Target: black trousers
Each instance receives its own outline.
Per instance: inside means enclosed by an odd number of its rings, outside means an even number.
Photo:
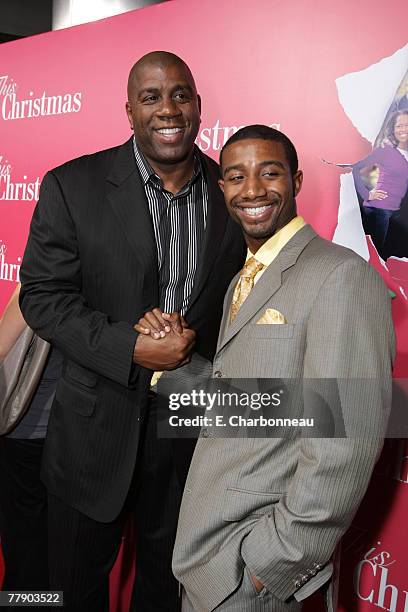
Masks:
[[[0,531],[1,543],[5,564],[5,575],[2,590],[48,590],[47,517],[47,501],[46,490],[40,480],[40,470],[44,439],[22,440],[1,437],[0,442]]]
[[[132,597],[131,609],[137,612],[177,612],[181,608],[177,583],[171,571],[171,562],[183,485],[180,481],[175,468],[173,440],[158,439],[156,431],[157,405],[153,398],[146,415],[133,482],[124,510],[119,517],[111,523],[101,523],[84,515],[53,496],[49,495],[49,547],[51,588],[64,591],[64,609],[74,612],[106,612],[109,608],[108,578],[119,549],[124,522],[129,513],[134,515],[136,538],[136,577]]]
[[[379,208],[364,206],[365,224],[364,222],[365,230],[372,238],[374,244],[378,252],[382,258],[386,259],[384,252],[384,247],[389,227],[390,221],[396,211],[392,211]]]

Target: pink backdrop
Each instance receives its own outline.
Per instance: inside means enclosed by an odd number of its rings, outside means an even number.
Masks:
[[[254,122],[277,126],[295,141],[305,176],[304,188],[298,202],[300,211],[322,236],[332,238],[338,221],[340,169],[322,165],[321,157],[338,161],[357,161],[372,149],[349,118],[339,100],[336,78],[363,70],[390,56],[408,44],[406,0],[366,0],[329,3],[325,0],[287,2],[235,0],[176,0],[93,23],[0,45],[0,313],[15,286],[39,183],[46,170],[76,156],[121,143],[130,135],[124,108],[127,76],[132,63],[143,54],[154,49],[170,50],[182,56],[191,67],[204,105],[198,145],[215,158],[232,128]],[[408,445],[388,442],[366,498],[344,543],[340,598],[342,611],[388,610],[408,612],[408,557],[405,521],[408,514]],[[395,262],[383,267],[371,246],[371,260],[397,295],[393,303],[399,350],[395,375],[405,378],[408,368],[407,325],[408,262]],[[122,562],[115,567],[115,602],[122,577],[129,571]],[[369,115],[376,99],[371,92],[363,102]],[[383,82],[377,82],[378,97],[382,95]]]

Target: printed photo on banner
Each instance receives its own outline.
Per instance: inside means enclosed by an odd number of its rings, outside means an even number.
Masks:
[[[387,112],[371,152],[361,160],[353,163],[339,163],[321,159],[325,163],[351,169],[363,227],[365,235],[370,237],[379,256],[385,261],[390,257],[407,258],[408,254],[408,71],[407,71]]]

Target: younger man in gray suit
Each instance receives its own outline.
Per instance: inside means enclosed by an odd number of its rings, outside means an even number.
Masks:
[[[297,214],[295,199],[301,188],[303,177],[292,142],[283,134],[268,127],[254,125],[239,130],[225,145],[221,154],[222,179],[220,183],[230,215],[242,226],[249,251],[244,269],[232,281],[224,302],[224,311],[213,369],[214,378],[244,378],[339,379],[339,395],[345,430],[350,433],[356,416],[366,412],[370,429],[359,431],[359,436],[328,439],[298,435],[285,438],[225,439],[207,436],[203,429],[196,447],[183,496],[172,568],[184,588],[183,610],[187,612],[279,612],[300,610],[304,599],[324,585],[329,596],[333,589],[333,554],[342,535],[347,530],[365,492],[381,448],[391,401],[391,371],[394,352],[394,339],[390,302],[385,286],[376,271],[353,252],[320,238]],[[334,610],[333,597],[327,597],[328,609]]]

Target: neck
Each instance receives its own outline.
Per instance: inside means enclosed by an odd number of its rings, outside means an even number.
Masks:
[[[277,227],[276,226],[269,236],[257,238],[244,233],[244,237],[247,245],[252,254],[255,254],[268,240],[282,229],[292,221],[297,215],[297,211],[295,209],[289,219],[285,220],[281,226],[278,221]]]
[[[399,148],[403,150],[408,150],[408,141],[404,143],[400,143],[396,146]]]
[[[248,248],[251,252],[251,253],[255,255],[258,250],[260,249],[263,244],[268,241],[271,236],[270,236],[266,238],[261,238],[259,239],[251,237],[247,235],[245,235],[245,240]]]
[[[194,150],[192,150],[188,157],[184,160],[173,164],[161,164],[153,160],[149,159],[148,160],[152,168],[161,180],[165,189],[171,193],[175,194],[191,179],[194,169]]]

